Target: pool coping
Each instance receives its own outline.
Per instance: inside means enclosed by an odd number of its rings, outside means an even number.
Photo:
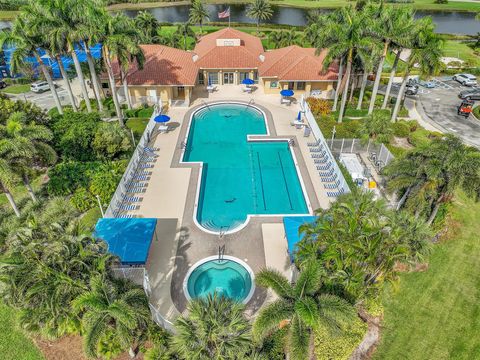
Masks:
[[[255,283],[255,275],[252,269],[247,263],[237,257],[226,255],[221,256],[222,260],[229,260],[235,262],[239,264],[246,269],[250,276],[251,280],[251,287],[249,292],[244,300],[241,302],[246,305],[252,298],[256,288]],[[207,262],[218,259],[220,257],[217,255],[214,255],[201,259],[191,266],[187,272],[184,279],[183,284],[184,295],[189,302],[192,298],[188,291],[188,282],[189,278],[193,272],[200,266]]]
[[[204,162],[199,162],[191,161],[187,162],[183,161],[187,143],[193,118],[196,113],[210,106],[215,106],[225,104],[229,104],[244,105],[253,108],[261,113],[265,122],[266,134],[247,134],[247,142],[286,142],[290,143],[292,137],[277,137],[272,115],[270,111],[262,106],[255,104],[233,100],[220,100],[208,103],[205,102],[191,109],[186,113],[184,119],[188,119],[188,124],[184,136],[180,135],[179,138],[181,152],[177,164],[180,165],[191,165],[188,167],[197,167],[199,171],[196,184],[196,191],[193,212],[193,218],[194,224],[202,231],[214,235],[225,235],[237,233],[246,227],[250,222],[252,218],[275,218],[289,216],[302,216],[313,215],[313,208],[310,199],[295,152],[291,146],[288,147],[293,160],[297,175],[301,188],[304,200],[309,213],[267,214],[248,214],[244,222],[240,225],[230,230],[224,231],[214,231],[206,228],[199,223],[197,217],[202,178],[203,166]],[[175,165],[175,154],[171,166]]]

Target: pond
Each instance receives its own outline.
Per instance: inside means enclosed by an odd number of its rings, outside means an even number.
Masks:
[[[437,25],[437,32],[441,33],[473,35],[480,31],[480,22],[475,20],[475,13],[465,12],[439,12],[417,11],[415,16],[418,18],[426,16],[431,16],[433,20]],[[283,7],[273,6],[274,12],[272,17],[268,23],[301,26],[305,26],[307,22],[308,9],[304,9],[288,7]],[[184,22],[188,20],[189,10],[189,5],[182,5],[147,9],[161,22]],[[231,11],[231,22],[254,23],[254,20],[246,16],[246,4],[237,4],[235,5],[230,5]],[[226,10],[226,5],[215,5],[211,4],[206,6],[210,17],[210,21],[221,22],[228,23],[228,19],[218,19],[217,13]],[[124,12],[129,16],[134,17],[139,12],[135,10],[128,10]],[[332,10],[321,10],[327,12]]]

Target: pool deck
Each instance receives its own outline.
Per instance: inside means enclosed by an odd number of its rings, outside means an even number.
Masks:
[[[138,210],[131,212],[136,215],[161,219],[164,228],[159,235],[159,241],[152,245],[147,267],[151,290],[150,301],[167,321],[172,321],[185,310],[187,301],[183,289],[184,278],[189,268],[200,259],[218,254],[219,247],[225,247],[225,254],[236,257],[244,261],[256,272],[265,267],[272,267],[291,277],[290,261],[281,217],[252,217],[247,226],[237,232],[221,236],[208,233],[198,228],[193,219],[200,165],[193,163],[180,163],[182,152],[181,145],[185,138],[191,114],[206,102],[234,101],[247,103],[254,98],[254,105],[266,113],[271,137],[294,139],[293,150],[309,201],[313,209],[328,207],[330,203],[309,151],[307,143],[313,141],[313,136],[305,138],[302,131],[290,125],[297,115],[301,107],[295,103],[290,106],[280,104],[279,95],[247,94],[242,91],[240,86],[219,86],[219,91],[209,94],[201,88],[196,88],[194,92],[194,100],[189,108],[174,107],[169,109],[168,113],[172,120],[169,124],[170,131],[156,135],[154,146],[160,148],[145,194],[139,194],[143,199]],[[272,296],[264,290],[256,288],[254,295],[247,305],[247,312],[252,316]]]

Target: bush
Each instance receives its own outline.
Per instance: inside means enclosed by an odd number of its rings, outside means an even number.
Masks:
[[[392,127],[394,136],[402,138],[405,138],[409,136],[410,132],[410,126],[407,122],[403,121],[398,121],[394,123],[393,122]]]
[[[14,101],[10,99],[4,94],[0,93],[0,124],[4,125],[12,113],[17,112],[21,112],[25,114],[27,123],[34,122],[40,125],[46,125],[48,126],[50,122],[50,118],[45,110],[43,110],[36,105],[30,102],[18,101]]]
[[[362,120],[352,120],[347,118],[346,117],[342,123],[337,123],[333,116],[325,116],[321,117],[316,117],[317,122],[323,134],[326,138],[330,138],[332,135],[333,127],[335,127],[335,138],[356,138],[360,137],[360,129],[362,124]]]
[[[318,115],[325,116],[330,114],[331,112],[332,107],[331,102],[327,101],[327,100],[310,97],[306,99],[311,110],[314,115]]]
[[[84,212],[94,207],[95,205],[95,197],[83,187],[79,187],[75,192],[71,198],[70,201],[79,211]]]
[[[112,160],[128,153],[133,147],[130,135],[126,129],[121,127],[118,123],[101,123],[98,127],[95,133],[92,147],[96,155],[97,159],[105,159]]]
[[[119,174],[113,171],[103,172],[98,173],[92,178],[89,190],[93,195],[98,195],[104,204],[108,203],[113,195],[117,187],[121,177],[121,173]]]
[[[435,0],[434,3],[437,4],[448,4],[448,0]]]

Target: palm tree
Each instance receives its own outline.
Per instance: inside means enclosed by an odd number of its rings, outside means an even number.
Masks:
[[[247,8],[246,15],[252,19],[256,20],[257,32],[259,34],[259,26],[261,20],[269,20],[273,14],[273,10],[268,0],[254,0]]]
[[[142,41],[146,44],[152,43],[154,37],[157,33],[160,28],[160,25],[157,19],[153,16],[151,12],[147,11],[140,11],[134,19],[136,27],[142,32]]]
[[[365,10],[373,19],[372,23],[374,36],[383,41],[383,51],[379,60],[373,88],[368,111],[368,114],[371,114],[374,108],[377,94],[383,69],[384,62],[392,43],[404,43],[408,37],[411,31],[411,27],[407,25],[412,24],[413,14],[411,8],[401,8],[389,6],[384,6],[383,3],[379,5],[372,4],[366,7]]]
[[[82,315],[82,326],[84,334],[84,348],[87,356],[96,357],[99,343],[106,335],[113,331],[117,340],[125,349],[130,348],[129,352],[134,355],[132,347],[138,339],[141,332],[146,329],[150,318],[150,314],[146,297],[142,288],[135,286],[127,280],[121,279],[108,279],[106,276],[98,275],[92,277],[90,283],[90,289],[85,292],[75,299],[72,304],[74,308]]]
[[[189,22],[195,24],[199,24],[200,28],[200,33],[203,33],[203,29],[202,26],[205,20],[208,20],[209,18],[208,12],[205,7],[202,3],[201,0],[194,0],[191,5],[189,12]]]
[[[191,27],[191,25],[188,21],[184,23],[180,23],[176,24],[177,28],[177,33],[182,35],[184,40],[184,50],[187,50],[187,39],[189,36],[194,37],[195,37],[195,33]]]
[[[16,203],[12,195],[11,190],[19,180],[18,176],[15,172],[11,167],[8,161],[4,158],[2,149],[0,145],[0,191],[5,194],[16,216],[20,218],[20,212]]]
[[[0,133],[2,136],[0,143],[0,151],[5,159],[7,159],[11,166],[21,177],[26,188],[33,201],[37,201],[36,197],[31,186],[28,175],[34,166],[43,165],[53,165],[57,159],[56,151],[47,143],[53,139],[53,134],[47,127],[34,124],[26,124],[25,119],[25,114],[18,112],[12,114],[7,121],[6,126],[0,125]]]
[[[385,92],[385,95],[384,100],[382,104],[381,109],[386,109],[389,99],[393,82],[393,80],[395,76],[403,48],[397,46],[396,50],[395,57],[390,73],[389,78]]]
[[[245,306],[233,300],[215,294],[202,298],[194,299],[187,304],[188,316],[181,316],[176,320],[175,325],[177,332],[173,340],[173,346],[182,359],[196,360],[209,359],[244,359],[246,354],[250,351],[252,346],[251,342],[250,325],[248,321],[244,316]]]
[[[49,70],[43,61],[37,48],[43,47],[42,39],[42,35],[31,31],[31,25],[35,19],[29,14],[34,13],[28,7],[23,9],[21,13],[15,18],[11,31],[2,31],[0,34],[0,48],[3,48],[4,45],[11,46],[15,48],[12,54],[10,66],[11,73],[16,73],[23,68],[25,65],[24,59],[28,56],[34,56],[42,73],[46,80],[52,93],[57,109],[60,114],[63,114],[62,106]]]
[[[262,287],[271,289],[275,292],[279,299],[261,309],[259,314],[255,321],[253,329],[255,338],[262,339],[283,328],[288,327],[287,347],[290,357],[295,360],[301,360],[310,358],[309,353],[314,346],[313,341],[313,334],[315,330],[319,331],[323,326],[328,330],[341,330],[342,322],[351,320],[356,316],[353,307],[344,300],[334,295],[322,293],[322,270],[318,262],[311,261],[304,264],[297,281],[291,284],[285,276],[275,269],[263,269],[256,276],[255,282]]]
[[[402,83],[400,88],[394,108],[392,112],[391,121],[395,121],[403,98],[406,85],[411,70],[417,63],[422,74],[426,74],[430,75],[439,69],[441,65],[441,58],[443,54],[442,48],[443,46],[443,41],[439,35],[434,32],[435,26],[430,17],[426,17],[416,21],[415,28],[411,37],[409,47],[411,50],[406,64],[406,68]]]
[[[293,45],[296,45],[299,41],[299,35],[295,29],[290,29],[292,30],[288,30],[272,31],[269,35],[269,40],[273,43],[276,48],[285,47]]]
[[[154,42],[160,44],[171,47],[175,48],[179,48],[182,41],[182,36],[176,31],[174,32],[160,33],[156,36],[154,38]]]

